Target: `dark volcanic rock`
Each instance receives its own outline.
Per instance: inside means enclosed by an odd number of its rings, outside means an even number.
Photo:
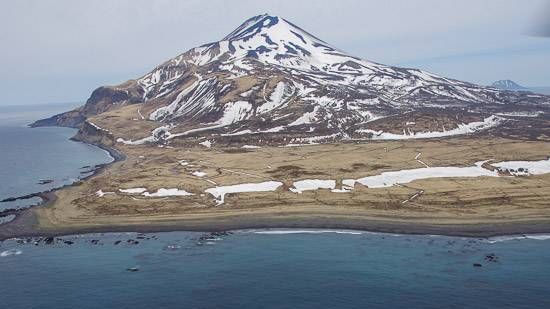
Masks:
[[[486,260],[484,261],[491,262],[498,262],[499,260],[498,256],[495,255],[497,254],[492,253],[487,255],[486,255],[484,259]]]
[[[128,239],[127,242],[128,244],[135,245],[139,244],[139,241],[132,239]]]

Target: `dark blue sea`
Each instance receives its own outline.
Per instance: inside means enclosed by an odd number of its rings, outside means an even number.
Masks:
[[[35,105],[17,106],[0,106],[0,200],[48,190],[70,184],[83,177],[87,176],[96,165],[109,162],[113,160],[105,150],[83,143],[68,140],[76,133],[76,129],[54,127],[30,128],[26,126],[35,120],[75,108],[75,103],[70,104]],[[25,207],[40,202],[40,198],[0,203],[0,211],[4,209]],[[40,180],[53,182],[40,184]]]
[[[184,232],[138,234],[126,233],[79,235],[50,239],[14,239],[0,242],[0,308],[79,308],[383,308],[550,308],[550,235],[534,235],[483,239],[439,236],[399,235],[349,231],[305,230],[257,230],[253,231],[236,231],[226,235]],[[12,126],[0,126],[2,149],[2,169],[11,169],[0,174],[2,196],[32,192],[42,185],[35,186],[37,178],[53,178],[62,181],[80,176],[80,166],[102,163],[109,158],[97,148],[67,140],[75,131],[56,128],[42,129],[29,129],[22,126],[27,120]],[[3,139],[17,130],[22,138]],[[37,164],[20,165],[23,160]]]
[[[200,233],[178,232],[141,235],[133,234],[112,234],[63,237],[52,244],[18,244],[15,240],[5,241],[0,248],[0,284],[2,295],[2,308],[289,308],[550,308],[550,240],[525,239],[505,240],[484,240],[447,237],[376,234],[320,233],[261,234],[248,231],[202,239]],[[66,244],[67,239],[75,244]],[[478,262],[482,267],[473,267]]]

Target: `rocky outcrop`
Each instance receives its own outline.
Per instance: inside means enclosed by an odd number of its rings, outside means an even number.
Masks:
[[[105,112],[122,105],[129,104],[141,103],[143,90],[139,87],[135,81],[131,80],[116,87],[106,86],[100,87],[93,91],[90,97],[83,106],[67,112],[55,115],[49,118],[39,120],[29,125],[32,127],[56,126],[80,128],[88,117],[96,115]]]
[[[85,120],[86,118],[81,111],[81,108],[77,108],[77,109],[63,113],[55,115],[51,117],[44,119],[39,120],[29,125],[33,127],[58,126],[78,128]]]
[[[115,144],[115,139],[113,135],[108,131],[98,127],[90,123],[91,122],[84,121],[81,125],[79,130],[76,135],[71,139],[81,141],[92,144],[97,145],[102,145],[111,146]]]

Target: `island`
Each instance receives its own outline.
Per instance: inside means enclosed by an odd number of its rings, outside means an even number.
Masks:
[[[450,79],[419,70],[387,66],[348,55],[282,18],[269,15],[251,17],[222,40],[192,49],[165,62],[143,76],[116,86],[103,86],[94,91],[84,106],[37,122],[32,126],[68,126],[80,129],[74,139],[107,148],[116,159],[112,164],[95,170],[94,175],[73,185],[42,195],[45,204],[18,213],[13,221],[0,225],[0,238],[19,236],[76,234],[89,232],[198,230],[207,231],[259,228],[341,228],[389,232],[481,236],[550,231],[550,97],[525,91],[508,91]]]

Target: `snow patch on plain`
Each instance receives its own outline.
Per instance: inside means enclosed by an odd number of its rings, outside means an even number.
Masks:
[[[550,157],[548,160],[534,161],[508,161],[490,164],[495,167],[504,172],[508,172],[515,176],[519,176],[536,175],[550,173]]]
[[[112,194],[116,194],[113,192],[105,192],[100,189],[101,190],[99,190],[95,192],[96,196],[100,197],[104,197],[105,195]]]
[[[212,188],[206,189],[205,192],[210,194],[215,197],[217,204],[220,205],[224,203],[225,195],[235,193],[258,192],[263,192],[274,191],[282,185],[282,182],[272,181],[266,181],[268,182],[254,183],[247,183],[234,185],[224,186],[220,186]]]
[[[257,149],[262,148],[262,147],[254,145],[244,145],[240,148],[249,149]]]
[[[205,172],[199,171],[195,171],[191,173],[193,174],[192,175],[199,177],[203,177],[207,175],[207,173]]]
[[[409,183],[416,180],[434,178],[465,177],[478,177],[482,176],[495,177],[499,177],[498,172],[486,169],[481,166],[482,162],[477,162],[475,166],[465,167],[429,167],[414,169],[385,172],[378,175],[370,176],[353,180],[347,179],[342,182],[346,185],[352,186],[357,182],[370,188],[377,188],[390,187],[399,184]]]
[[[150,197],[159,197],[178,196],[190,196],[195,194],[191,193],[190,193],[184,190],[175,188],[165,189],[166,188],[161,188],[156,191],[156,192],[152,193],[146,192],[142,193],[143,196]]]
[[[302,193],[303,191],[323,189],[335,189],[336,185],[336,181],[334,180],[306,179],[308,180],[303,180],[294,182],[293,184],[293,188],[290,188],[290,191],[296,193]]]
[[[120,192],[130,194],[140,194],[148,190],[145,188],[129,188],[127,189],[119,189]]]
[[[207,148],[211,148],[212,144],[210,140],[205,140],[207,141],[200,142],[199,144]]]

